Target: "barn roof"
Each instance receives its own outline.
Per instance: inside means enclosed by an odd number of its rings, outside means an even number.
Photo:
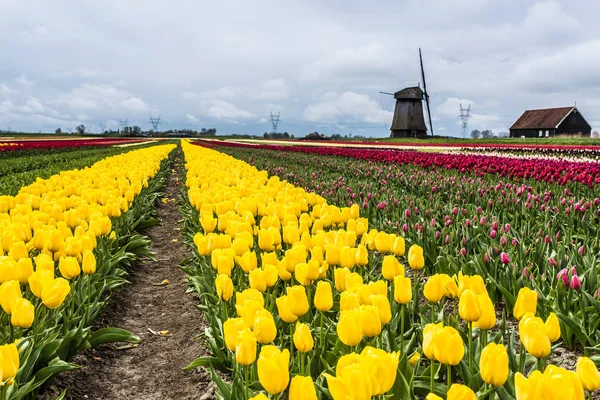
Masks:
[[[576,108],[572,106],[570,107],[553,108],[532,110],[526,110],[516,121],[509,129],[547,129],[556,128],[571,111]]]
[[[423,99],[423,92],[421,88],[417,86],[418,87],[411,87],[405,88],[395,93],[394,94],[394,98],[397,99]]]

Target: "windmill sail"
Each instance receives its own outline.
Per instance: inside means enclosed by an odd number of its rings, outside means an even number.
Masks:
[[[425,76],[422,57],[421,48],[419,48],[419,54],[421,71],[424,93],[424,98],[426,103],[427,111],[429,122],[431,134],[433,137],[434,133],[430,108],[429,95],[427,91]]]

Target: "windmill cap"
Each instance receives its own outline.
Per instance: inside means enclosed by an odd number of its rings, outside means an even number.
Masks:
[[[394,98],[397,99],[415,99],[422,100],[424,95],[422,90],[420,87],[416,86],[417,87],[411,87],[405,88],[395,93],[394,94]]]

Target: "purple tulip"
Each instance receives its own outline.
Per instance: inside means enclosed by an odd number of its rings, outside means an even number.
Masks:
[[[500,255],[501,262],[504,264],[506,264],[510,263],[510,258],[507,253],[503,252]]]
[[[576,275],[573,275],[571,278],[571,288],[575,290],[580,290],[581,288],[581,282],[580,278]]]

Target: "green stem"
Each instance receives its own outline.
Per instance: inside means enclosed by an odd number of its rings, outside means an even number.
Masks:
[[[430,392],[433,393],[434,393],[434,371],[435,361],[433,360],[431,360],[431,364],[430,383]]]
[[[405,330],[404,322],[405,324],[404,317],[405,319],[404,312],[404,306],[402,305],[400,305],[401,321],[401,327],[400,332],[401,340],[401,344],[400,349],[402,354],[404,351],[404,338]]]
[[[245,399],[248,400],[249,400],[249,389],[248,374],[249,366],[245,366],[244,368],[245,382]]]
[[[14,342],[14,328],[9,317],[9,344]]]
[[[519,368],[519,372],[524,373],[525,361],[525,348],[522,342],[520,345]]]
[[[320,347],[323,348],[324,337],[323,326],[323,312],[320,312]]]
[[[447,367],[447,386],[449,390],[450,388],[452,383],[451,374],[451,365],[448,364]]]
[[[545,358],[540,358],[538,359],[537,360],[537,369],[541,372],[543,373],[545,369],[546,363],[546,362]]]
[[[472,371],[472,344],[473,340],[472,335],[472,323],[470,322],[468,322],[468,337],[469,357],[469,370]]]

